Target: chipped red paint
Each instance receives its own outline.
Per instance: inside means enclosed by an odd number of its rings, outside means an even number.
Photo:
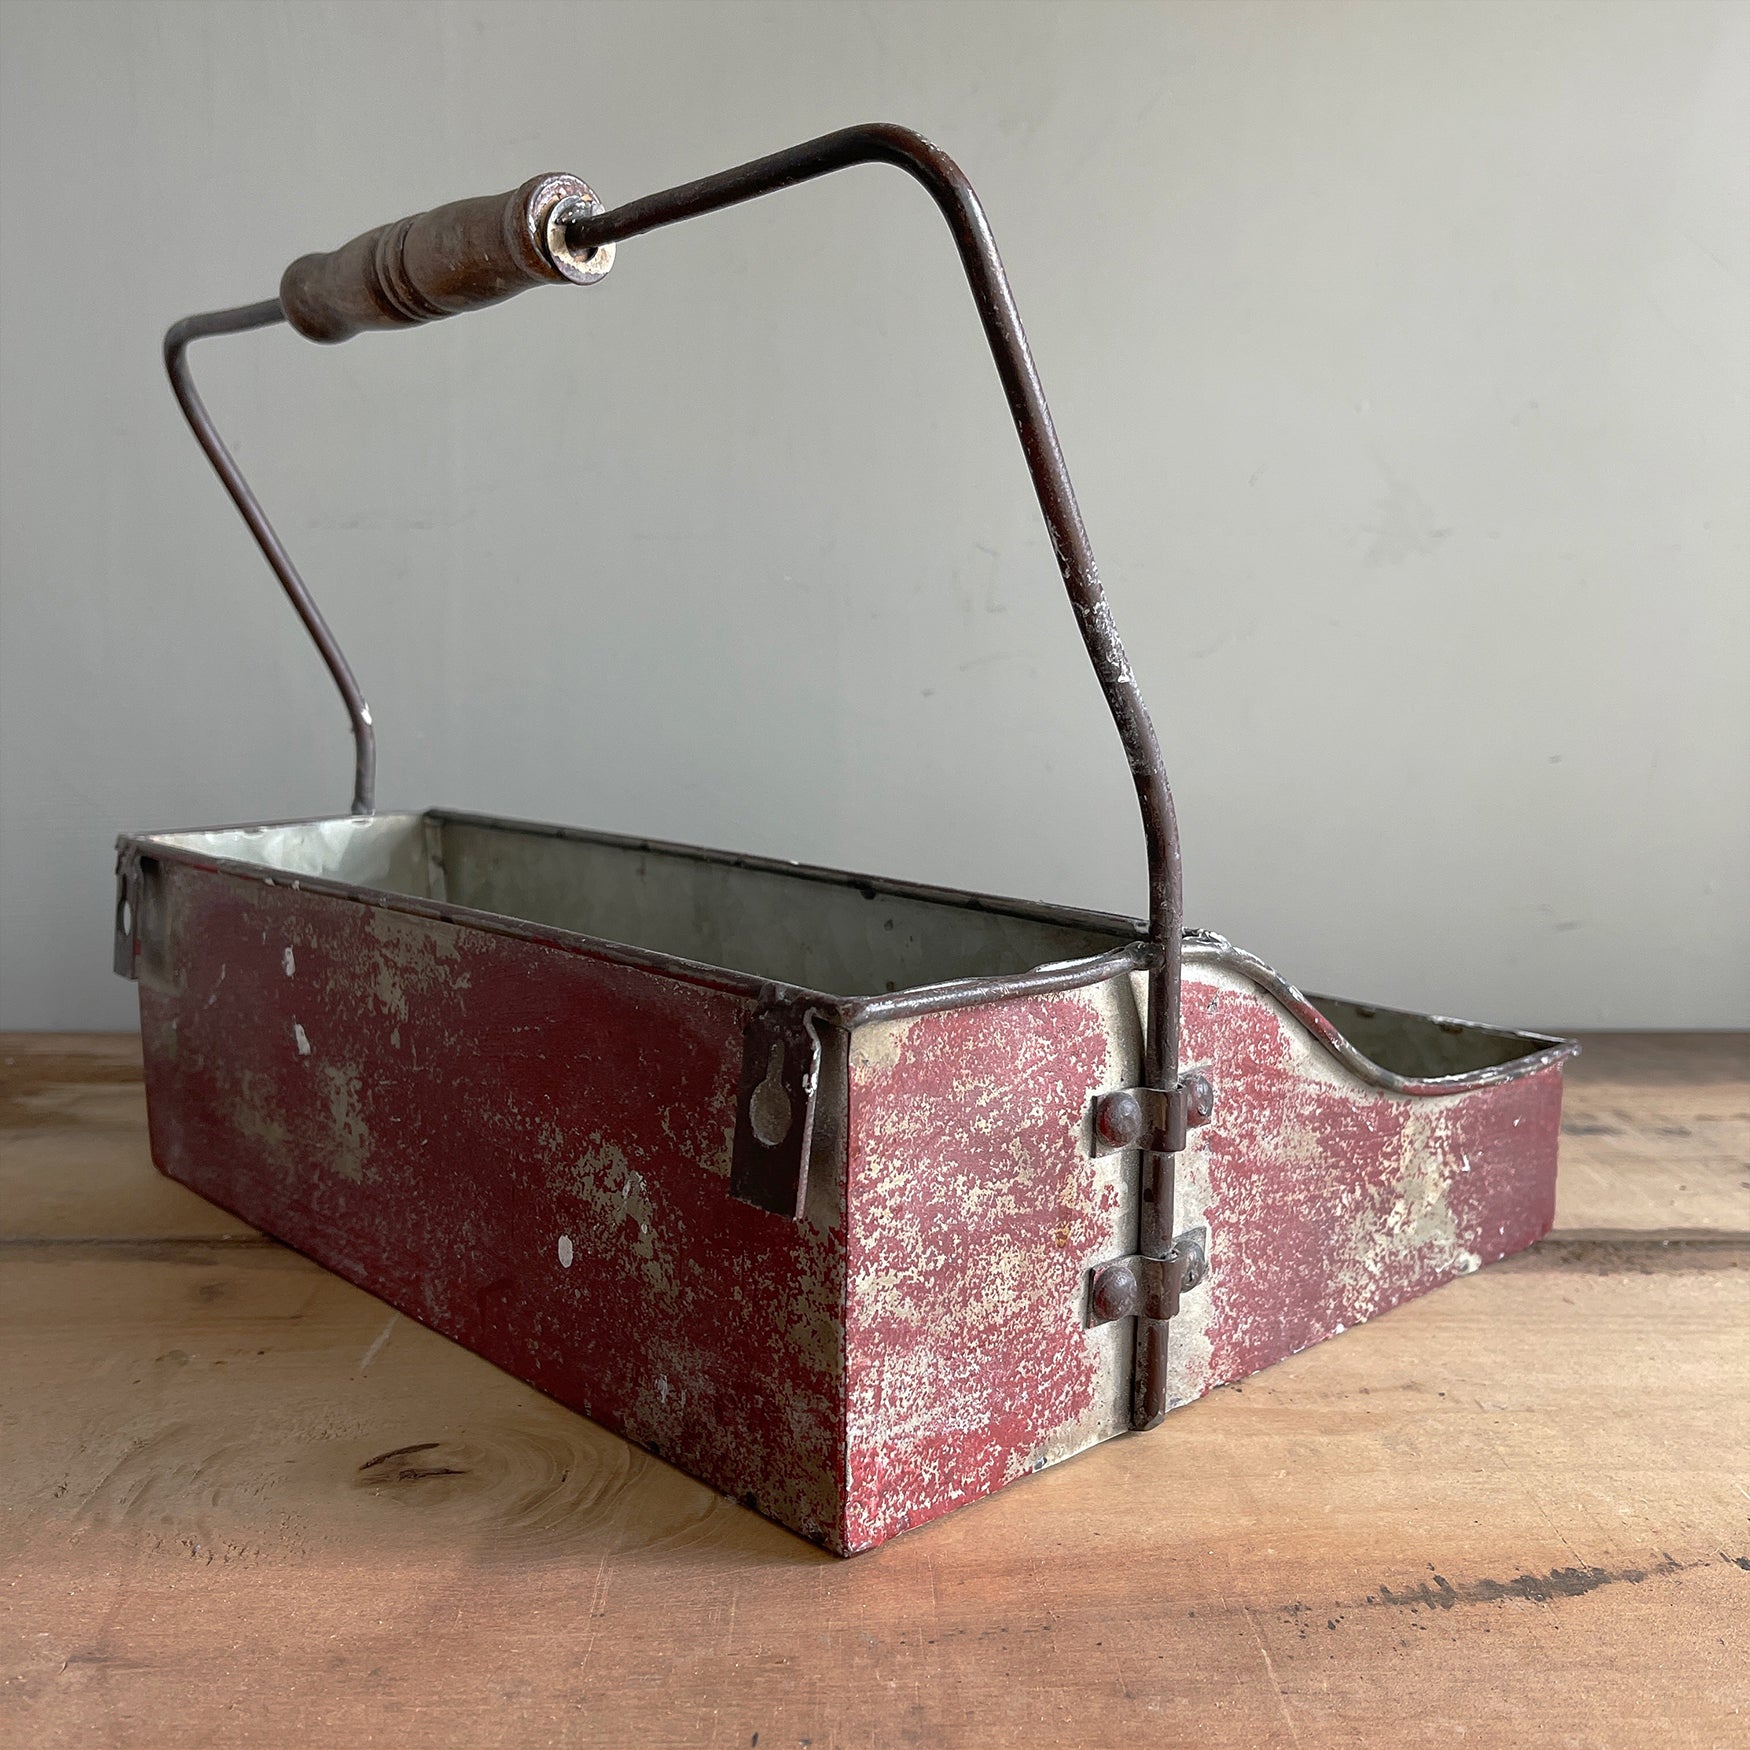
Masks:
[[[1099,1258],[1128,1249],[1133,1221],[1117,1175],[1095,1170],[1083,1131],[1091,1097],[1108,1083],[1110,1043],[1097,988],[952,1011],[857,1030],[851,1052],[847,1233],[847,1546],[865,1548],[1119,1430],[1124,1420],[1112,1334],[1084,1329],[1081,1304],[1086,1270]]]
[[[1205,1287],[1187,1298],[1173,1329],[1172,1395],[1176,1403],[1256,1371],[1449,1280],[1530,1245],[1548,1231],[1553,1219],[1561,1086],[1559,1063],[1506,1083],[1433,1098],[1384,1092],[1336,1065],[1274,1001],[1236,978],[1190,967],[1185,980],[1185,1061],[1211,1065],[1217,1091],[1214,1120],[1195,1135],[1180,1168],[1180,1227],[1208,1222],[1210,1271]]]
[[[788,1222],[750,1208],[725,1194],[747,1005],[730,996],[549,947],[317,894],[199,872],[165,862],[155,927],[177,987],[142,966],[141,999],[153,1156],[163,1170],[558,1399],[816,1539],[836,1541],[840,1500],[842,1251],[833,1216]]]
[[[1086,1273],[1136,1242],[1134,1157],[1090,1154],[1090,1100],[1140,1075],[1140,977],[853,1027],[842,1114],[843,1168],[817,1153],[803,1219],[793,1222],[737,1202],[727,1191],[749,997],[541,941],[165,858],[148,885],[138,962],[153,1154],[162,1169],[509,1371],[834,1551],[865,1549],[1127,1428],[1132,1332],[1126,1321],[1086,1328]],[[1560,1063],[1495,1086],[1433,1097],[1387,1093],[1338,1064],[1290,1012],[1231,969],[1187,965],[1184,1062],[1210,1067],[1217,1108],[1179,1162],[1179,1229],[1207,1226],[1210,1272],[1174,1321],[1168,1371],[1178,1405],[1537,1239],[1552,1221]]]

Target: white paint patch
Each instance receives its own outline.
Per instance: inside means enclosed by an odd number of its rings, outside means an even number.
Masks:
[[[361,1099],[361,1077],[358,1071],[342,1065],[325,1064],[321,1072],[327,1091],[328,1104],[334,1128],[328,1163],[335,1172],[355,1183],[362,1182],[373,1144]]]
[[[659,1376],[657,1382],[658,1395],[661,1402],[667,1404],[670,1394],[670,1382],[666,1376]]]
[[[897,1065],[906,1037],[916,1024],[917,1017],[907,1017],[891,1021],[866,1023],[854,1029],[850,1046],[852,1073],[882,1074],[890,1071]]]
[[[392,1314],[383,1329],[367,1349],[361,1359],[358,1369],[361,1373],[367,1369],[387,1342],[398,1319],[399,1314]]]
[[[282,961],[285,974],[288,978],[295,975],[295,958],[292,946],[287,946],[283,952]]]
[[[574,1248],[573,1243],[569,1235],[563,1234],[559,1238],[557,1244],[557,1253],[559,1261],[562,1267],[568,1269],[572,1266],[574,1255]]]
[[[309,1056],[311,1052],[311,1046],[305,1031],[300,1024],[295,1022],[293,1030],[298,1052],[301,1056]]]

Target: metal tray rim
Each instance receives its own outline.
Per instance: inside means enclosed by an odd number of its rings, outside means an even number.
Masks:
[[[954,980],[875,996],[845,997],[485,910],[322,876],[294,874],[168,842],[197,834],[325,825],[360,817],[331,815],[127,833],[117,838],[118,868],[144,855],[263,885],[292,888],[536,943],[611,963],[637,967],[761,1003],[801,1004],[842,1028],[1084,987],[1129,972],[1150,970],[1156,956],[1143,922],[1114,914],[855,873],[819,866],[648,838],[436,807],[422,810],[384,810],[380,816],[446,821],[609,845],[839,885],[934,903],[1133,937],[1107,952],[1013,973]],[[1213,932],[1186,929],[1182,945],[1186,963],[1220,965],[1270,995],[1296,1018],[1333,1059],[1367,1083],[1403,1096],[1437,1097],[1522,1079],[1578,1053],[1578,1042],[1557,1036],[1401,1010],[1437,1025],[1477,1029],[1534,1048],[1503,1063],[1447,1076],[1411,1077],[1389,1070],[1362,1053],[1308,996],[1267,963]]]
[[[178,836],[327,825],[349,816],[321,816],[124,834],[117,838],[118,863],[147,856],[267,886],[282,886],[550,946],[586,957],[658,972],[689,983],[762,1002],[804,1006],[845,1027],[1086,986],[1135,970],[1146,970],[1155,956],[1147,941],[1127,942],[1099,955],[1079,957],[1021,972],[947,981],[879,995],[847,997],[487,910],[324,876],[297,874],[168,842]],[[382,812],[410,819],[446,819],[576,839],[872,889],[896,895],[1072,925],[1090,925],[1119,933],[1144,927],[1131,920],[973,894],[677,844],[434,808]]]

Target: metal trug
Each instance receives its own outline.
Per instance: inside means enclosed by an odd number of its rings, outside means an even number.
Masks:
[[[1178,1085],[1183,901],[1179,831],[1159,741],[1114,625],[1091,546],[1015,302],[983,208],[961,169],[938,147],[907,128],[876,122],[847,128],[606,211],[563,217],[555,235],[560,252],[586,280],[605,267],[605,248],[684,219],[715,212],[855,165],[883,163],[908,173],[928,193],[949,227],[979,315],[1083,641],[1128,758],[1148,852],[1148,972],[1142,1077],[1152,1088]],[[511,194],[459,202],[368,231],[332,253],[298,258],[282,277],[280,298],[183,319],[166,335],[165,358],[175,392],[193,430],[323,657],[349,712],[355,745],[354,814],[374,811],[375,729],[351,668],[195,391],[185,355],[192,340],[289,322],[308,338],[333,342],[364,330],[410,326],[496,302],[530,285],[574,278],[556,258],[544,229],[548,194],[563,181],[566,193],[585,190],[575,177],[539,176]],[[1159,1256],[1173,1231],[1174,1151],[1144,1145],[1138,1163],[1140,1250]],[[1166,1410],[1165,1327],[1140,1332],[1134,1362],[1133,1426],[1150,1427]],[[761,1154],[744,1156],[745,1181],[773,1152],[753,1139]]]

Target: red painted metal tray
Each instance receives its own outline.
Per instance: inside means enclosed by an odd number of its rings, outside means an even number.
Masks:
[[[1157,743],[1110,618],[1007,283],[976,199],[951,160],[905,129],[856,128],[608,212],[575,177],[541,176],[509,195],[436,210],[293,264],[276,300],[179,322],[165,345],[173,383],[194,429],[336,677],[358,750],[352,813],[327,820],[126,836],[119,842],[115,964],[139,983],[153,1156],[163,1170],[557,1398],[836,1552],[858,1551],[1123,1431],[1541,1237],[1552,1221],[1563,1040],[1304,996],[1257,959],[1182,924],[1177,834]],[[186,368],[191,340],[286,321],[318,341],[432,320],[544,282],[597,282],[625,237],[844,166],[874,160],[906,168],[935,196],[959,245],[1082,632],[1134,772],[1149,856],[1150,916],[1142,921],[443,810],[376,812],[371,719],[346,661],[202,407]]]

